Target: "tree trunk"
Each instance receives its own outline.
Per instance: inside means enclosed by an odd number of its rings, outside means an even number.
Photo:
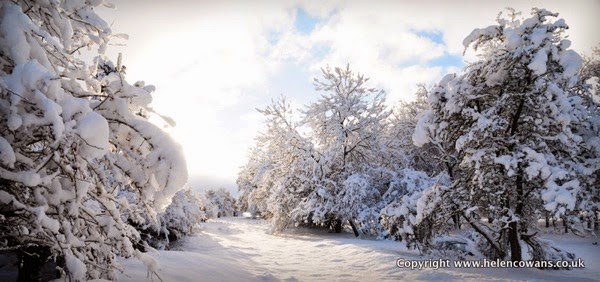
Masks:
[[[522,252],[520,243],[519,232],[519,221],[514,220],[509,223],[509,227],[508,236],[510,246],[511,254],[511,261],[522,261]],[[522,170],[519,166],[517,177],[516,175],[516,190],[517,196],[515,209],[515,213],[517,217],[521,218],[524,204],[523,181]]]
[[[360,235],[360,233],[353,220],[351,219],[348,220],[348,221],[350,225],[351,226],[354,233],[355,237],[359,237]]]
[[[545,218],[545,227],[548,228],[550,227],[550,220],[548,215],[546,215]]]
[[[60,277],[60,273],[57,269],[57,263],[51,259],[51,252],[49,247],[43,246],[29,246],[19,250],[19,255],[18,276],[17,281],[48,281],[56,279]]]
[[[517,220],[509,223],[509,229],[508,234],[511,253],[511,260],[514,261],[522,261],[521,250],[522,252],[519,237],[518,224]]]
[[[521,261],[522,259],[521,248],[519,234],[519,221],[513,219],[509,224],[508,237],[511,253],[511,261]],[[515,214],[519,219],[522,218],[523,206],[524,206],[523,173],[522,169],[519,165],[516,177],[516,192],[517,196],[516,199]],[[524,106],[525,99],[521,98],[517,108],[507,132],[510,132],[510,136],[514,136],[516,133],[518,128],[520,116]],[[510,209],[509,199],[509,195],[506,195],[506,207]]]
[[[460,230],[460,224],[461,226],[460,219],[460,215],[461,214],[457,213],[453,215],[452,216],[452,217],[455,227],[456,230]]]
[[[567,216],[563,216],[563,221],[564,233],[567,234],[569,230],[569,228],[567,220]]]
[[[334,219],[332,223],[332,228],[335,233],[341,233],[342,229],[342,221],[339,219]]]

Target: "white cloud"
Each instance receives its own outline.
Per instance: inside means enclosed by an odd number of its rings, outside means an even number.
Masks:
[[[299,35],[295,30],[290,30],[280,38],[272,53],[273,58],[281,60],[295,60],[310,70],[311,76],[320,77],[320,68],[327,65],[334,66],[343,66],[350,62],[352,68],[370,77],[372,83],[388,92],[388,101],[393,104],[401,98],[410,99],[416,89],[418,83],[432,82],[441,75],[441,67],[424,67],[427,61],[441,57],[447,54],[447,47],[437,42],[418,33],[422,30],[434,30],[429,27],[410,25],[391,8],[375,6],[366,9],[361,3],[352,3],[339,7],[330,7],[331,11],[320,10],[321,15],[331,16],[319,24],[310,35]],[[326,54],[317,54],[316,50],[327,50]]]

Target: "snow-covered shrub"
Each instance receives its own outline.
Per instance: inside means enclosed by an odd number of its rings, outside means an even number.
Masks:
[[[230,217],[235,215],[236,211],[235,206],[236,201],[235,200],[228,190],[224,188],[220,188],[216,190],[212,189],[206,191],[205,194],[206,203],[205,204],[205,212],[207,217],[209,218]]]
[[[476,242],[480,242],[479,238],[481,235],[473,231],[467,231],[465,235],[444,235],[436,236],[431,242],[431,246],[426,250],[432,255],[454,260],[476,260],[486,258],[481,253]]]
[[[334,208],[339,214],[342,222],[349,222],[362,234],[376,235],[380,233],[379,218],[379,212],[381,209],[381,193],[376,189],[371,176],[361,173],[357,173],[350,176],[343,182],[343,186],[338,197],[338,206]]]
[[[404,240],[408,246],[413,246],[416,244],[428,245],[433,235],[440,234],[437,231],[441,226],[432,226],[437,223],[438,204],[441,200],[442,194],[446,186],[449,182],[449,178],[444,174],[434,177],[430,177],[423,172],[410,169],[403,169],[397,173],[391,182],[389,188],[383,196],[383,204],[385,205],[381,211],[381,224],[386,231],[383,235],[386,237],[390,236],[397,240]],[[442,218],[441,225],[446,222],[448,218]]]
[[[160,214],[160,220],[163,228],[163,232],[167,232],[169,241],[173,241],[179,239],[184,236],[191,233],[194,226],[201,222],[206,221],[207,217],[204,211],[205,207],[204,199],[192,189],[188,188],[189,189],[181,190],[174,195],[171,203],[167,208],[164,213]]]
[[[270,196],[268,189],[272,186],[272,182],[270,182],[270,176],[272,168],[271,161],[262,148],[257,146],[257,147],[253,149],[249,160],[239,173],[236,182],[238,186],[239,197],[236,205],[239,211],[245,212],[249,212],[254,216],[260,216],[264,218],[271,218],[271,213],[268,207],[268,200]]]
[[[41,262],[48,259],[55,262],[62,275],[72,280],[103,278],[116,279],[115,255],[131,257],[140,235],[128,222],[156,225],[156,212],[162,211],[170,201],[171,196],[188,180],[185,161],[179,148],[167,134],[147,121],[146,117],[153,112],[149,105],[153,88],[140,83],[132,86],[125,81],[120,65],[99,57],[92,66],[77,58],[80,48],[97,48],[99,56],[103,54],[112,35],[109,25],[94,12],[94,6],[103,5],[103,1],[24,1],[0,1],[0,213],[2,220],[0,227],[0,248],[14,250],[21,253],[24,261],[37,256]],[[21,279],[39,279],[37,271],[20,269]],[[128,202],[124,195],[130,196],[132,201]]]
[[[258,174],[260,176],[259,167],[264,159],[262,152],[259,148],[252,148],[249,159],[245,166],[241,169],[236,180],[239,195],[235,205],[237,209],[242,212],[249,212],[254,215],[260,213],[257,205],[253,203],[251,196],[254,190],[258,189]]]
[[[312,175],[314,175],[314,160],[305,156],[303,150],[299,150],[298,145],[288,147],[288,156],[284,159],[278,161],[278,166],[284,169],[277,170],[280,173],[275,184],[272,188],[268,203],[268,208],[272,215],[272,232],[281,231],[289,226],[293,226],[303,221],[303,217],[306,213],[299,209],[300,203],[314,188],[314,184]]]

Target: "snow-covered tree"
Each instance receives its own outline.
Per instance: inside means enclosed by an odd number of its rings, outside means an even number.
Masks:
[[[102,93],[106,97],[98,100],[95,111],[100,114],[108,121],[110,133],[110,150],[106,157],[110,165],[106,169],[113,183],[118,186],[117,197],[127,199],[127,210],[124,214],[128,223],[145,232],[157,233],[161,228],[157,219],[157,214],[164,211],[169,204],[171,198],[187,181],[187,170],[184,156],[179,145],[167,134],[147,119],[152,115],[157,115],[149,105],[152,100],[151,93],[155,89],[152,85],[147,86],[141,81],[131,85],[125,81],[121,66],[98,57],[94,60],[99,67],[95,77],[99,80]]]
[[[114,64],[102,57],[110,38],[114,37],[107,23],[94,12],[95,6],[104,5],[102,1],[23,1],[0,1],[0,221],[0,249],[18,251],[22,261],[19,273],[23,279],[50,279],[54,277],[39,277],[39,267],[48,261],[55,263],[63,276],[73,280],[101,278],[116,279],[115,255],[127,257],[134,255],[134,245],[139,239],[139,234],[128,222],[156,226],[156,213],[164,210],[171,198],[187,180],[185,161],[178,145],[165,133],[145,119],[153,112],[149,105],[153,88],[142,83],[131,85],[125,81],[120,63]],[[100,56],[90,66],[78,57],[78,50],[96,48]]]
[[[251,149],[248,162],[239,172],[236,182],[238,189],[239,196],[237,202],[237,209],[243,212],[250,212],[253,216],[260,215],[267,218],[269,213],[268,211],[267,202],[269,195],[268,187],[263,184],[263,176],[272,168],[266,153],[265,153],[258,143],[256,147]]]
[[[578,128],[586,121],[587,113],[577,89],[582,58],[574,51],[569,49],[570,43],[562,34],[568,27],[563,20],[552,20],[558,15],[543,9],[533,9],[531,17],[521,20],[512,9],[507,18],[499,18],[497,25],[475,30],[463,41],[465,47],[473,47],[481,58],[467,67],[464,74],[447,76],[429,93],[430,108],[422,114],[413,138],[416,144],[420,145],[432,142],[443,147],[446,155],[457,159],[458,166],[452,170],[453,186],[443,195],[444,205],[458,205],[461,216],[481,235],[483,252],[490,257],[501,258],[508,256],[515,261],[524,260],[522,246],[526,246],[533,260],[556,259],[562,255],[537,239],[535,210],[541,206],[559,217],[577,209],[581,191],[586,189],[585,181],[591,171],[585,169],[585,161],[578,157],[583,147],[583,140]],[[482,216],[490,217],[488,225],[476,219]]]
[[[276,232],[284,229],[290,225],[296,225],[304,223],[310,208],[299,208],[299,203],[305,199],[308,194],[315,190],[313,185],[315,172],[314,168],[318,158],[312,144],[309,140],[298,133],[297,124],[292,118],[293,114],[290,104],[283,97],[274,101],[267,107],[258,111],[266,117],[266,130],[256,138],[257,144],[253,150],[248,163],[240,173],[238,179],[238,186],[242,192],[241,199],[247,202],[248,210],[254,213],[258,212],[264,217],[271,218],[273,224],[272,231]]]
[[[402,101],[395,107],[390,118],[390,125],[384,135],[388,156],[384,159],[389,162],[384,165],[395,172],[407,168],[425,172],[430,175],[434,175],[447,170],[452,166],[439,157],[442,156],[442,149],[434,144],[428,143],[422,146],[416,146],[413,142],[412,137],[419,119],[419,114],[427,109],[428,105],[427,97],[429,93],[425,85],[420,85],[415,95],[415,100],[410,102]]]
[[[313,221],[333,221],[349,222],[358,236],[357,226],[353,223],[358,214],[345,212],[351,210],[360,212],[361,206],[371,201],[378,201],[384,187],[376,187],[377,181],[370,181],[371,177],[365,177],[369,172],[379,170],[381,161],[385,156],[381,150],[384,146],[382,136],[386,127],[387,118],[390,114],[385,105],[385,92],[367,86],[368,78],[353,72],[348,66],[345,68],[323,69],[323,80],[314,79],[316,90],[322,92],[320,99],[313,103],[309,104],[303,112],[303,123],[311,129],[311,138],[315,145],[315,150],[319,152],[319,164],[322,174],[318,176],[323,184],[317,188],[313,196],[318,200],[324,198],[323,204],[327,206],[326,213],[321,216],[313,216]],[[361,181],[362,191],[355,191],[357,182],[345,182],[354,174],[354,179]],[[362,204],[360,199],[348,199],[355,196],[361,198],[366,201]]]
[[[578,209],[586,215],[587,229],[591,231],[600,229],[600,188],[600,154],[600,57],[600,46],[596,46],[593,50],[592,56],[585,58],[581,72],[582,82],[584,82],[582,96],[584,100],[584,104],[588,111],[588,118],[586,122],[578,127],[579,131],[583,138],[586,150],[581,154],[585,159],[586,167],[589,171],[589,176],[581,194],[582,199]]]
[[[306,214],[305,209],[299,209],[298,205],[310,192],[314,191],[313,176],[317,173],[314,169],[318,158],[311,142],[299,134],[296,123],[293,118],[293,109],[283,96],[264,109],[259,110],[267,119],[267,127],[264,135],[259,137],[258,141],[265,144],[273,169],[269,172],[270,194],[268,201],[268,207],[273,217],[273,226],[272,231],[284,230],[288,225],[301,223]]]

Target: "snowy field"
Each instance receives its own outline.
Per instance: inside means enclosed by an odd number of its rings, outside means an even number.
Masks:
[[[159,274],[163,281],[366,281],[392,280],[413,281],[417,280],[432,281],[508,281],[517,280],[540,281],[597,281],[600,276],[600,245],[592,245],[598,238],[581,238],[570,235],[547,235],[542,238],[552,239],[567,250],[575,252],[585,261],[586,268],[567,271],[528,269],[466,269],[446,268],[421,270],[401,269],[396,266],[396,259],[425,259],[415,251],[406,249],[399,242],[355,239],[351,233],[334,234],[323,231],[303,229],[295,229],[280,235],[268,235],[268,223],[263,220],[244,218],[225,218],[201,224],[194,235],[184,239],[174,250],[149,253],[159,261]],[[141,281],[147,279],[146,267],[136,259],[123,260],[125,271],[120,277],[120,281]]]

